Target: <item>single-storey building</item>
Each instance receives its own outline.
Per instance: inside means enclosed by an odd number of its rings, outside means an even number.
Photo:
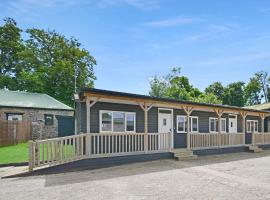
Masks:
[[[201,134],[197,137],[202,137],[202,134],[215,133],[228,133],[233,134],[240,133],[244,134],[244,143],[251,143],[251,133],[270,132],[269,122],[270,118],[270,112],[268,111],[224,105],[218,105],[177,100],[168,98],[159,98],[143,95],[112,91],[88,88],[83,88],[79,95],[79,100],[76,105],[77,133],[117,133],[121,132],[130,133],[172,133],[172,148],[186,148],[192,146],[196,147],[192,143],[192,133],[196,138],[199,132]],[[187,138],[189,135],[191,138]]]
[[[62,103],[57,100],[46,94],[25,92],[19,91],[14,91],[0,90],[0,121],[8,121],[12,120],[21,121],[31,121],[31,135],[32,139],[38,139],[51,138],[60,136],[64,136],[67,134],[74,134],[74,109]]]
[[[270,146],[270,129],[267,125],[270,120],[270,111],[260,110],[231,106],[211,104],[177,100],[168,98],[158,98],[144,95],[88,88],[82,88],[76,99],[76,108],[75,113],[77,134],[73,136],[30,142],[30,152],[29,169],[30,171],[41,166],[49,166],[72,162],[80,167],[100,163],[118,162],[122,163],[169,158],[174,158],[179,160],[188,159],[193,159],[200,155],[204,155],[245,151],[259,152]],[[48,147],[51,151],[46,152],[46,156],[39,157],[44,154]],[[52,153],[54,148],[56,153]],[[72,150],[69,146],[73,146]]]

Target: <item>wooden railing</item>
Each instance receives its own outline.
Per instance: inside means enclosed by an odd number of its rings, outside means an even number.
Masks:
[[[253,133],[253,135],[252,139],[254,140],[253,143],[254,144],[256,145],[261,144],[270,144],[270,133]]]
[[[207,149],[220,147],[239,146],[244,145],[245,143],[245,135],[242,133],[195,133],[190,133],[189,141],[190,143],[190,148],[194,150],[199,149]]]
[[[147,134],[141,133],[87,133],[89,134],[84,134],[44,140],[30,141],[29,144],[29,169],[30,171],[37,167],[45,166],[49,166],[61,164],[85,158],[107,157],[116,156],[149,153],[165,152],[170,150],[171,146],[171,133],[151,133]]]

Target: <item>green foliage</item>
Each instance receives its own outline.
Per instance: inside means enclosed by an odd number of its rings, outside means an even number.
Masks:
[[[247,85],[246,85],[245,89],[245,93],[246,101],[247,99],[246,105],[251,105],[260,104],[261,102],[261,96],[262,98],[261,92],[261,88],[260,83],[257,78],[251,78]]]
[[[266,71],[260,71],[255,74],[255,78],[258,82],[259,83],[261,88],[262,96],[263,97],[265,102],[268,103],[269,101],[269,97],[268,99],[269,93],[268,93],[269,91],[270,77]]]
[[[194,87],[189,83],[189,79],[185,76],[181,76],[181,72],[180,68],[173,68],[170,73],[166,76],[161,78],[159,78],[155,76],[150,82],[150,90],[149,94],[152,96],[157,97],[165,97],[172,98],[180,100],[187,100],[206,103],[216,103],[218,104],[222,102],[213,94],[207,95],[206,95],[199,90],[199,89]]]
[[[0,29],[0,52],[1,56],[0,65],[1,67],[0,88],[6,88],[12,90],[22,90],[32,92],[39,92],[48,94],[57,99],[71,106],[73,103],[73,98],[75,79],[76,75],[76,80],[77,88],[84,87],[94,87],[94,80],[96,79],[93,68],[96,64],[95,60],[88,51],[82,48],[80,43],[74,38],[67,39],[66,37],[54,31],[47,31],[39,29],[28,29],[24,32],[18,28],[16,23],[12,18],[7,18],[4,25]],[[20,36],[23,32],[26,36],[24,41]]]
[[[246,101],[245,99],[244,92],[245,84],[246,83],[238,81],[240,82],[235,82],[228,85],[225,89],[224,97],[223,102],[223,104],[228,105],[243,107],[244,106]]]
[[[223,100],[224,96],[225,89],[222,84],[221,82],[214,82],[214,83],[210,85],[205,89],[205,93],[208,94],[213,94],[221,101]]]

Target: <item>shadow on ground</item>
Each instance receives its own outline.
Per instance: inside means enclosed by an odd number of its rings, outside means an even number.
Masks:
[[[49,187],[54,186],[87,182],[102,180],[107,179],[118,178],[126,176],[130,176],[146,174],[165,171],[181,169],[199,166],[204,166],[213,164],[230,162],[243,160],[252,159],[263,157],[270,157],[270,150],[266,150],[260,153],[252,153],[246,152],[226,154],[219,155],[203,156],[199,157],[198,160],[188,161],[176,161],[172,159],[156,160],[156,161],[136,163],[132,164],[127,164],[123,165],[106,167],[107,168],[91,169],[92,168],[82,170],[78,169],[74,169],[73,172],[62,171],[57,173],[52,174],[52,170],[47,174],[45,170],[39,173],[37,174],[43,176],[31,176],[27,178],[41,178],[45,177],[45,187]],[[21,177],[20,179],[25,179]]]

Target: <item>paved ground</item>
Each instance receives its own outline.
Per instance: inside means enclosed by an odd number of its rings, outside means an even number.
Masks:
[[[76,172],[63,174],[29,177],[6,179],[0,179],[0,199],[25,199],[29,200],[36,199],[89,199],[93,200],[98,199],[114,199],[119,200],[148,199],[218,199],[270,199],[270,151],[265,151],[259,154],[245,153],[230,154],[215,156],[200,157],[199,160],[188,162],[179,162],[171,160],[166,160],[133,164],[96,170]],[[0,177],[8,172],[12,168],[0,168]]]

